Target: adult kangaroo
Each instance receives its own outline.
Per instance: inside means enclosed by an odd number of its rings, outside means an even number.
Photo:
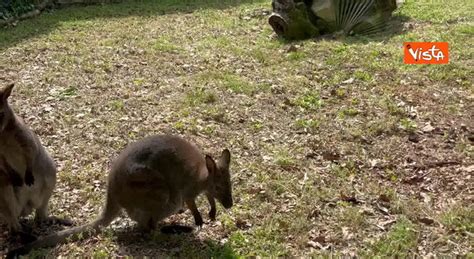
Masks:
[[[55,187],[57,170],[53,160],[41,143],[37,135],[31,130],[26,125],[13,111],[9,104],[9,100],[14,84],[10,84],[0,90],[0,216],[7,224],[12,235],[18,234],[24,239],[35,238],[23,231],[19,221],[19,217],[29,215],[35,209],[35,221],[56,221],[66,224],[70,224],[70,221],[48,216],[48,203]]]

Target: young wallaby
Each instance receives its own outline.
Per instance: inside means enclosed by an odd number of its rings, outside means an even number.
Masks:
[[[19,117],[15,115],[8,102],[8,99],[15,84],[11,84],[0,91],[0,172],[1,176],[0,201],[0,218],[4,219],[13,233],[21,233],[21,227],[19,223],[19,217],[31,214],[32,210],[36,210],[35,217],[35,221],[54,220],[62,221],[53,217],[48,217],[48,203],[56,183],[56,167],[54,162],[40,142],[38,138],[23,122]]]
[[[196,225],[201,226],[204,222],[196,206],[195,199],[199,194],[204,192],[210,200],[216,199],[226,208],[231,208],[233,204],[232,191],[229,168],[230,162],[230,153],[226,148],[216,162],[208,155],[204,156],[197,147],[180,137],[167,135],[154,135],[127,146],[113,163],[108,179],[107,193],[105,207],[99,217],[90,223],[53,234],[9,252],[7,257],[11,258],[28,252],[32,249],[51,246],[73,239],[78,239],[79,233],[82,238],[87,237],[95,233],[103,227],[108,226],[118,215],[121,209],[125,209],[130,218],[138,222],[138,226],[144,230],[149,231],[154,229],[157,222],[179,211],[185,203],[193,214]],[[215,217],[215,203],[210,202],[213,208]]]

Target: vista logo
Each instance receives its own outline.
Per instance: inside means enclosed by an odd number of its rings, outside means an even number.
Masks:
[[[404,42],[404,64],[449,64],[449,44],[446,42]]]

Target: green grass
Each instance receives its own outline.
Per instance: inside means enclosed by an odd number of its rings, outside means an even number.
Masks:
[[[252,123],[252,126],[253,130],[258,132],[259,131],[263,129],[264,128],[264,124],[263,123],[259,121],[256,121]]]
[[[223,90],[227,90],[234,94],[243,94],[251,96],[259,92],[268,90],[268,85],[264,84],[256,84],[245,78],[239,75],[233,73],[213,71],[209,71],[201,74],[196,77],[197,82],[204,84],[214,84]]]
[[[408,256],[413,253],[417,243],[418,237],[418,231],[415,225],[406,218],[400,218],[397,222],[386,235],[379,240],[372,248],[372,252],[371,256],[375,256],[383,258],[386,257],[404,257]]]
[[[125,106],[124,102],[121,100],[117,100],[110,102],[110,107],[115,110],[123,110]]]
[[[441,221],[444,226],[451,230],[456,231],[470,233],[474,233],[474,209],[472,206],[464,207],[456,206],[441,214]]]
[[[417,124],[415,122],[408,118],[403,118],[400,120],[400,124],[401,128],[409,132],[414,132],[417,128]]]
[[[316,110],[320,108],[323,104],[323,102],[320,97],[319,94],[315,93],[308,93],[298,97],[295,101],[294,99],[294,104],[302,108],[310,110]]]
[[[211,91],[207,90],[203,88],[196,88],[189,92],[186,96],[186,103],[191,106],[196,106],[200,104],[210,104],[216,102],[216,95]]]
[[[321,122],[315,119],[297,119],[295,122],[295,126],[299,129],[303,129],[314,130],[318,128]]]
[[[287,167],[292,165],[296,162],[295,161],[288,150],[282,149],[283,150],[278,150],[275,156],[275,163],[280,166],[283,167]]]
[[[343,109],[338,112],[338,117],[342,119],[344,119],[346,117],[353,117],[359,114],[359,111],[357,109],[353,108],[345,108],[347,109]]]
[[[235,93],[242,93],[250,95],[255,91],[254,87],[250,84],[252,83],[247,82],[239,76],[230,74],[226,74],[221,77],[221,81],[224,87],[230,90]]]

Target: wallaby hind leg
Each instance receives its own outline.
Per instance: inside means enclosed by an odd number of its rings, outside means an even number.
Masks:
[[[20,211],[17,200],[12,187],[10,186],[1,186],[0,193],[0,201],[2,204],[2,215],[9,228],[10,232],[16,232],[21,230],[21,226],[19,222]]]
[[[139,230],[144,232],[147,233],[153,232],[156,228],[156,223],[158,223],[154,219],[151,214],[145,214],[141,215],[141,219],[138,221],[138,228]]]
[[[10,232],[14,233],[19,232],[22,228],[20,224],[17,216],[9,209],[3,212],[6,222],[9,227]]]
[[[37,209],[36,210],[35,221],[36,223],[57,224],[68,226],[69,226],[73,225],[73,221],[69,219],[61,218],[54,216],[48,216],[48,204],[49,203],[45,202]]]
[[[48,207],[49,200],[52,194],[52,190],[51,192],[47,193],[43,199],[41,205],[36,209],[35,218],[35,222],[37,223],[56,224],[67,225],[65,226],[70,226],[74,223],[70,220],[61,218],[54,216],[49,216]]]
[[[137,229],[142,232],[148,233],[153,231],[156,227],[156,220],[154,220],[153,215],[150,213],[146,211],[139,209],[133,208],[129,208],[128,210],[127,208],[127,213],[131,219],[132,219],[138,223],[137,225]]]
[[[107,226],[119,215],[121,208],[120,204],[114,199],[110,193],[110,188],[107,193],[106,202],[105,208],[103,210],[99,218],[96,220],[95,225],[97,228],[100,227]]]
[[[18,209],[16,206],[16,202],[11,202],[15,200],[13,190],[7,190],[3,194],[7,200],[11,200],[7,204],[6,210],[3,211],[3,215],[9,227],[10,233],[10,237],[9,235],[10,242],[14,243],[18,242],[23,243],[28,243],[36,240],[36,236],[31,234],[31,227],[30,229],[22,227],[19,221],[19,213],[17,213]]]
[[[12,243],[16,243],[18,242],[22,244],[28,243],[36,240],[37,238],[36,236],[31,233],[31,228],[25,226],[25,227],[21,225],[18,219],[18,217],[16,217],[11,213],[6,213],[5,215],[7,219],[7,222],[10,227],[10,232],[9,241]]]

